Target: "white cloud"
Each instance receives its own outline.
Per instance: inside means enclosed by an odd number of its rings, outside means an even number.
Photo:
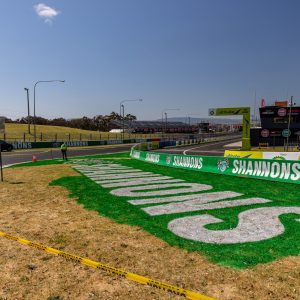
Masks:
[[[53,19],[59,14],[60,14],[60,11],[57,10],[46,5],[42,3],[38,3],[40,4],[34,5],[34,9],[38,16],[42,18],[47,23],[52,24]]]

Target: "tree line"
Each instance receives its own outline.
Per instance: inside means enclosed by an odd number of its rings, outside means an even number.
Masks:
[[[122,121],[123,117],[119,114],[115,112],[112,112],[108,115],[98,115],[91,118],[85,116],[81,118],[67,119],[60,117],[61,118],[48,119],[40,116],[36,116],[36,125],[47,125],[67,127],[82,129],[87,130],[109,131],[111,129],[109,125],[110,125],[111,121]],[[9,123],[28,124],[28,117],[24,117],[14,120],[8,118],[5,118],[5,123]],[[124,117],[124,121],[132,121],[136,120],[136,115],[128,114]],[[33,124],[34,120],[33,116],[29,116],[30,123]]]

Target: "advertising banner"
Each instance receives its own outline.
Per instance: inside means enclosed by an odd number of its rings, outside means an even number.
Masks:
[[[67,147],[79,147],[92,146],[109,145],[118,144],[135,143],[136,141],[135,139],[131,139],[129,140],[110,140],[88,141],[65,141],[65,143]],[[62,142],[30,142],[16,141],[11,143],[13,145],[14,149],[25,149],[44,148],[58,148],[61,146]],[[147,143],[144,144],[146,144],[146,148],[141,148],[141,150],[147,150]]]
[[[253,151],[244,151],[226,150],[223,157],[242,158],[261,159],[282,160],[292,160],[296,161],[300,160],[300,152],[273,152]]]
[[[281,160],[293,160],[295,161],[300,160],[300,152],[263,152],[263,157],[264,159]]]
[[[131,157],[144,161],[160,165],[197,171],[242,177],[261,179],[275,181],[300,184],[300,162],[294,161],[288,161],[274,160],[233,158],[217,157],[201,156],[181,155],[138,151],[132,148],[131,153]]]
[[[229,150],[225,150],[224,157],[242,158],[247,158],[262,159],[263,157],[263,153],[260,151],[247,151]]]

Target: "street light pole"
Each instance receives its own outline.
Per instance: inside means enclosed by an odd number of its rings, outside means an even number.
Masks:
[[[289,113],[288,123],[287,134],[287,152],[289,147],[289,143],[290,127],[291,111],[291,109],[293,105],[293,96],[291,96],[290,106]]]
[[[124,104],[122,103],[129,102],[137,102],[135,101],[141,102],[144,100],[142,99],[128,99],[130,100],[125,99],[127,100],[122,100],[120,103],[120,115],[122,118],[122,137],[124,140],[124,124],[125,126],[124,121]]]
[[[27,93],[27,101],[28,117],[28,121],[27,119],[28,123],[28,133],[31,134],[30,129],[30,113],[29,98],[29,90],[28,88],[24,88],[24,89]]]
[[[124,104],[121,104],[122,112],[121,117],[122,115],[122,139],[124,139]]]
[[[64,80],[41,80],[43,81],[39,81],[35,82],[34,87],[34,142],[36,142],[36,118],[35,103],[35,96],[36,92],[35,94],[36,85],[39,83],[55,82],[59,82],[63,83],[66,81]]]
[[[166,112],[169,111],[178,111],[181,109],[177,108],[166,108],[168,109],[164,109],[162,112],[162,132],[163,130],[164,125],[163,127],[164,122],[163,119],[164,119],[164,115],[165,113],[165,118],[167,121],[167,116]],[[165,130],[166,132],[166,127]]]
[[[167,112],[165,112],[165,130],[167,133]]]

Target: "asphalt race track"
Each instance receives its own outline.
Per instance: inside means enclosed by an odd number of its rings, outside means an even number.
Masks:
[[[210,142],[205,144],[184,146],[176,148],[168,149],[159,149],[158,152],[170,153],[177,154],[196,155],[219,156],[224,156],[225,146],[235,142],[241,141],[240,137],[228,140],[216,142]],[[61,153],[60,149],[32,149],[30,150],[17,150],[10,152],[2,152],[2,156],[3,166],[13,164],[32,161],[33,154],[37,157],[37,160],[41,160],[61,158]],[[72,157],[90,155],[113,153],[129,151],[134,144],[129,144],[123,145],[110,145],[93,147],[81,148],[73,148],[69,147],[67,153],[68,157]],[[231,149],[235,147],[230,146]]]
[[[237,142],[241,142],[241,137],[230,139],[224,141],[214,142],[210,142],[203,144],[199,145],[195,145],[183,146],[177,148],[161,149],[157,150],[157,152],[169,153],[174,154],[196,155],[217,156],[223,156],[226,149],[241,148],[239,147],[233,147],[235,146],[226,147],[226,145]]]
[[[32,149],[30,150],[15,150],[11,152],[2,152],[2,156],[3,166],[13,164],[32,161],[33,154],[37,157],[37,160],[44,160],[51,159],[62,158],[60,149]],[[134,144],[129,144],[121,145],[113,145],[101,146],[86,148],[73,148],[69,147],[67,153],[68,157],[80,156],[91,155],[104,154],[120,152],[129,151]]]

